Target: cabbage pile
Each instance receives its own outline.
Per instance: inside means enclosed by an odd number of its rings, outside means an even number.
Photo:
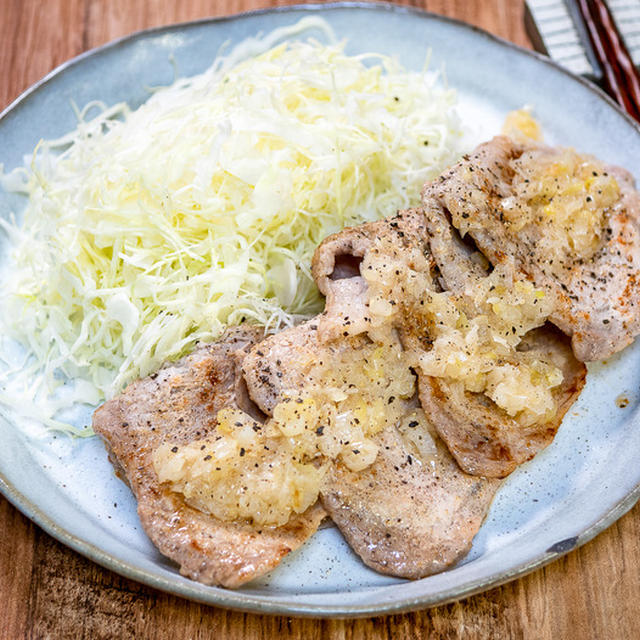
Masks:
[[[207,72],[155,91],[148,101],[132,112],[125,104],[110,106],[90,104],[80,113],[77,129],[60,140],[40,142],[29,164],[4,177],[4,184],[29,196],[21,223],[2,223],[13,245],[10,275],[2,284],[2,316],[12,335],[24,344],[50,389],[65,379],[81,380],[94,401],[112,396],[130,381],[189,351],[197,341],[212,341],[228,326],[248,321],[274,331],[322,308],[322,301],[309,273],[313,250],[322,239],[345,226],[378,219],[417,203],[421,186],[458,157],[462,131],[455,109],[455,92],[441,85],[436,73],[406,71],[397,61],[377,54],[346,55],[343,45],[289,40],[277,46],[272,35],[262,39],[263,53],[242,60],[241,47],[216,61]]]

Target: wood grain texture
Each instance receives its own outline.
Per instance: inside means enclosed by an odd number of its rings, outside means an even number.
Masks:
[[[231,612],[182,600],[117,576],[64,547],[27,520],[4,499],[0,497],[0,638],[49,638],[56,639],[149,638],[158,639],[201,638],[263,640],[279,637],[321,640],[444,638],[594,638],[640,639],[640,619],[635,608],[640,596],[640,506],[635,508],[595,540],[558,561],[522,579],[461,602],[416,613],[353,621],[292,619]],[[195,0],[172,2],[155,0],[0,0],[0,110],[59,63],[92,47],[141,28],[293,2],[262,0]],[[406,3],[465,20],[521,45],[529,46],[523,26],[523,4],[521,0],[419,0]]]

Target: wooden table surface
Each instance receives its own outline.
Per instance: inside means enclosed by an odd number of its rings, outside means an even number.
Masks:
[[[552,564],[514,582],[457,603],[415,613],[362,620],[308,620],[237,613],[189,602],[122,578],[98,566],[55,541],[0,497],[0,638],[203,638],[266,639],[278,636],[303,639],[416,638],[640,638],[640,509],[639,505],[593,541]],[[287,3],[264,0],[46,0],[0,0],[0,110],[48,71],[74,55],[141,28]],[[468,21],[521,45],[530,46],[523,24],[522,0],[417,0],[411,4]]]

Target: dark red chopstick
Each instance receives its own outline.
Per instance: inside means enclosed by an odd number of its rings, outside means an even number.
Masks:
[[[608,94],[617,101],[620,106],[636,120],[640,121],[640,76],[621,37],[609,10],[604,0],[577,0],[577,4],[588,32],[593,49],[603,72],[604,87]]]

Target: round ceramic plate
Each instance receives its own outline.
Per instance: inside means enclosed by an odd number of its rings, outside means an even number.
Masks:
[[[0,490],[20,509],[54,537],[102,565],[135,580],[198,601],[250,611],[320,616],[358,616],[414,609],[452,600],[505,582],[551,560],[590,539],[633,505],[640,490],[639,342],[608,361],[590,366],[587,386],[550,447],[510,476],[497,496],[467,558],[452,570],[417,581],[399,580],[368,570],[351,551],[334,527],[323,528],[299,551],[292,554],[273,572],[235,591],[209,587],[182,578],[174,565],[158,553],[141,530],[131,493],[115,476],[98,438],[73,443],[66,438],[45,439],[27,435],[8,420],[0,418]],[[110,104],[124,100],[134,107],[148,98],[148,87],[171,83],[174,72],[172,57],[183,76],[207,69],[224,40],[233,42],[295,22],[309,13],[323,16],[347,43],[348,54],[371,50],[396,56],[408,68],[421,69],[428,49],[432,50],[431,67],[444,67],[449,84],[458,90],[462,115],[471,126],[474,142],[497,133],[507,111],[530,104],[550,141],[597,154],[603,160],[625,166],[640,178],[640,133],[638,127],[597,90],[546,60],[460,23],[411,10],[389,6],[352,4],[298,7],[169,27],[137,34],[88,53],[59,68],[15,102],[0,118],[0,160],[8,170],[19,164],[41,138],[53,138],[74,128],[75,118],[71,105],[97,100]],[[0,215],[5,216],[25,203],[0,192]],[[0,265],[6,264],[9,250],[6,239],[0,239]],[[628,397],[627,408],[617,408],[618,396]]]

